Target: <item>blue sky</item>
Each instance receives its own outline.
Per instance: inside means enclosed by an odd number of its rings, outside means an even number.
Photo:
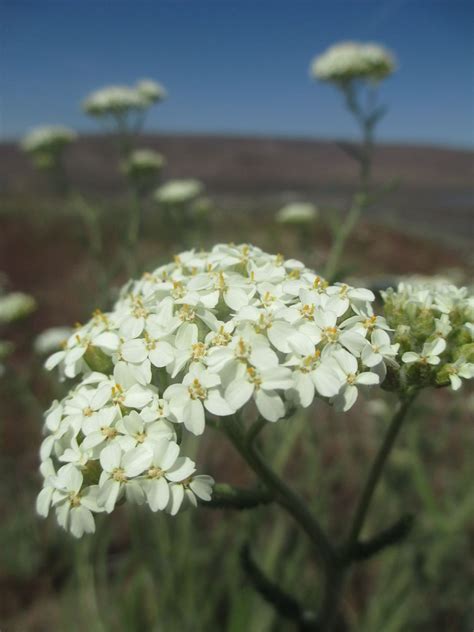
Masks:
[[[412,141],[470,147],[474,145],[474,99],[473,95],[474,37],[474,3],[462,0],[167,0],[150,1],[140,0],[4,0],[1,7],[2,39],[0,90],[2,99],[1,133],[4,138],[16,137],[36,124],[62,123],[83,131],[96,131],[96,124],[81,113],[79,103],[90,91],[109,83],[132,83],[145,76],[161,81],[171,94],[169,100],[153,109],[147,124],[150,130],[324,137],[348,137],[356,131],[333,88],[310,81],[308,70],[311,59],[330,44],[347,39],[379,41],[394,50],[399,60],[400,70],[384,84],[381,94],[391,109],[380,127],[380,138],[395,142]]]

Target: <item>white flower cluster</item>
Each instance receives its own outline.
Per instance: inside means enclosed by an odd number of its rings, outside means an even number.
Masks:
[[[55,125],[57,126],[46,126],[35,128],[22,139],[20,144],[22,149],[29,153],[48,152],[55,151],[74,141],[78,137],[73,130],[63,126]]]
[[[124,165],[124,170],[130,177],[137,177],[150,176],[155,174],[161,170],[165,164],[165,158],[159,153],[150,149],[138,149],[133,151],[132,151]]]
[[[69,327],[51,327],[38,334],[34,341],[34,351],[39,355],[45,356],[53,353],[61,348],[72,334],[73,330]]]
[[[46,362],[48,370],[58,366],[63,377],[82,379],[63,402],[56,402],[46,416],[46,436],[40,452],[46,479],[37,509],[45,515],[51,503],[55,506],[60,523],[77,535],[93,529],[92,511],[111,511],[122,496],[133,502],[146,502],[153,511],[165,509],[175,514],[185,497],[195,503],[195,496],[209,500],[213,479],[194,475],[194,463],[180,456],[174,429],[178,423],[195,435],[203,433],[208,415],[226,418],[250,406],[269,422],[276,422],[298,405],[308,407],[316,396],[332,401],[339,409],[347,410],[356,402],[359,386],[378,384],[386,371],[384,360],[391,361],[398,349],[391,342],[384,319],[374,315],[371,306],[374,296],[370,290],[339,284],[331,286],[298,261],[270,255],[253,246],[216,245],[210,252],[185,251],[173,261],[125,286],[111,313],[96,312],[92,319],[70,337],[64,349],[52,355]],[[55,475],[51,458],[58,464],[64,464]]]
[[[12,322],[28,315],[36,309],[36,301],[31,295],[21,292],[12,292],[10,293],[0,294],[0,324],[4,324]]]
[[[155,200],[160,203],[172,205],[177,204],[185,204],[194,200],[203,192],[204,188],[203,184],[199,180],[193,179],[177,179],[175,180],[170,180],[158,188],[155,193]]]
[[[393,54],[380,45],[368,43],[343,42],[332,46],[319,56],[314,59],[311,66],[311,74],[319,80],[339,83],[343,83],[355,79],[363,79],[375,82],[380,81],[394,72],[396,64]]]
[[[275,217],[277,222],[283,224],[303,224],[305,225],[313,222],[318,217],[318,210],[313,204],[306,202],[294,202],[286,205],[278,211]]]
[[[143,79],[138,82],[136,88],[140,95],[141,94],[143,98],[151,104],[165,99],[167,95],[165,88],[159,83],[149,79]]]
[[[440,385],[450,384],[454,391],[461,387],[461,378],[470,379],[474,378],[474,298],[466,287],[460,288],[442,279],[425,280],[416,278],[405,282],[400,282],[396,291],[392,289],[382,292],[387,320],[394,330],[395,339],[399,342],[402,362],[413,369],[411,379],[423,381]]]
[[[92,116],[101,117],[112,115],[114,116],[126,114],[132,111],[137,111],[145,110],[153,104],[165,98],[167,93],[161,85],[151,80],[141,80],[135,87],[123,86],[119,85],[115,86],[107,86],[92,93],[87,97],[83,103],[83,108],[86,113]]]

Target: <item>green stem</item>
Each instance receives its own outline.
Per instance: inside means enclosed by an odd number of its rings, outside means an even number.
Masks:
[[[127,239],[128,243],[127,245],[128,251],[127,256],[129,271],[129,275],[134,276],[137,272],[138,267],[137,256],[137,250],[140,233],[142,213],[142,208],[140,195],[136,188],[132,186],[131,204]]]
[[[370,505],[372,499],[380,480],[385,465],[400,431],[409,409],[413,401],[415,396],[412,395],[401,402],[390,423],[386,434],[375,459],[370,469],[365,485],[354,516],[347,543],[348,550],[350,550],[357,542],[363,527]]]
[[[347,107],[354,116],[361,128],[362,138],[360,150],[351,154],[359,164],[359,185],[358,190],[354,197],[351,207],[342,224],[337,232],[330,251],[325,271],[325,276],[330,283],[336,280],[343,251],[347,241],[368,205],[372,168],[372,161],[374,142],[374,127],[376,122],[373,118],[371,111],[365,113],[357,100],[354,87],[350,84],[344,91]]]
[[[360,196],[356,196],[343,224],[339,227],[331,248],[326,265],[324,276],[330,282],[336,280],[340,263],[345,245],[350,235],[358,222],[362,212],[366,205],[365,197]]]
[[[238,420],[232,417],[226,417],[223,421],[224,430],[232,443],[247,463],[254,471],[260,479],[274,495],[275,501],[281,505],[303,529],[313,544],[326,574],[336,565],[336,553],[324,532],[315,518],[309,510],[306,502],[301,498],[270,468],[252,442],[247,439]]]
[[[389,425],[387,432],[369,472],[362,494],[358,504],[346,544],[343,548],[342,563],[330,566],[326,580],[325,593],[320,613],[320,626],[321,632],[332,632],[337,620],[340,600],[348,568],[357,556],[359,548],[359,538],[374,494],[383,472],[384,467],[391,452],[415,395],[411,395],[401,402]]]

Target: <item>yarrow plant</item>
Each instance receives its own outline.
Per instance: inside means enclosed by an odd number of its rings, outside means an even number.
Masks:
[[[4,334],[2,330],[11,324],[28,316],[36,309],[37,305],[36,301],[33,296],[20,291],[12,292],[6,291],[2,286],[4,279],[0,274],[0,334]],[[5,373],[6,367],[4,363],[14,350],[14,345],[11,341],[0,338],[0,377]]]
[[[122,165],[122,169],[140,193],[145,193],[152,189],[156,184],[157,179],[166,163],[165,158],[159,153],[150,149],[137,149],[132,151]]]
[[[71,129],[67,127],[58,125],[46,126],[36,128],[24,136],[20,144],[22,150],[31,155],[37,167],[43,169],[52,169],[56,167],[61,158],[65,147],[75,141],[77,137],[76,133]]]
[[[452,286],[416,289],[405,285],[384,294],[386,317],[373,312],[374,295],[370,290],[339,283],[331,285],[299,261],[271,255],[251,245],[217,245],[209,252],[186,251],[175,257],[174,261],[125,285],[111,312],[96,311],[89,322],[77,328],[61,350],[49,357],[45,367],[58,370],[61,378],[75,381],[65,399],[54,402],[45,417],[45,437],[40,450],[43,487],[36,502],[39,514],[46,516],[52,508],[60,525],[77,537],[95,530],[95,514],[112,512],[119,503],[147,505],[152,512],[163,511],[173,515],[187,505],[205,504],[241,508],[275,501],[297,522],[316,548],[326,583],[318,616],[297,608],[288,616],[307,629],[331,629],[338,616],[338,602],[349,566],[400,540],[408,532],[405,519],[368,541],[360,542],[360,534],[381,472],[415,395],[423,386],[451,383],[457,389],[456,377],[472,378],[472,297]],[[265,426],[275,424],[321,399],[343,412],[352,408],[361,389],[382,383],[399,394],[400,402],[364,487],[346,542],[340,547],[331,542],[304,501],[269,466],[255,441]],[[208,427],[220,429],[260,479],[261,489],[241,491],[216,483],[210,475],[196,473],[196,464],[181,452],[183,431],[200,437]],[[278,611],[281,606],[282,590],[265,580],[265,595]],[[419,365],[423,380],[410,373],[413,365]],[[257,571],[256,589],[262,586],[261,571]]]
[[[208,498],[212,479],[195,479],[189,460],[175,462],[178,457],[175,428],[180,424],[195,436],[203,433],[208,419],[251,414],[253,408],[266,421],[277,422],[298,406],[308,407],[316,397],[328,400],[343,411],[354,405],[360,386],[378,384],[385,373],[384,358],[394,357],[397,348],[388,343],[365,364],[363,352],[369,345],[367,336],[386,335],[384,319],[374,317],[371,306],[374,296],[369,290],[340,285],[330,286],[300,262],[266,254],[255,247],[218,245],[210,252],[184,252],[171,263],[127,285],[111,313],[97,312],[89,323],[75,331],[62,350],[48,358],[47,368],[59,367],[62,377],[81,379],[63,402],[55,402],[45,418],[46,437],[41,452],[42,461],[59,468],[59,479],[49,474],[45,481],[48,503],[40,502],[40,511],[46,514],[49,501],[62,512],[67,496],[60,490],[65,483],[71,507],[92,493],[97,504],[89,511],[111,510],[122,495],[132,502],[148,502],[152,510],[165,509],[175,513],[186,494],[195,491],[199,497]],[[149,503],[147,490],[158,479],[166,501]],[[81,529],[77,522],[86,512],[80,511],[60,523],[78,535]],[[171,465],[157,461],[166,446],[175,455]],[[93,530],[89,514],[83,530]]]
[[[408,281],[399,284],[396,290],[390,289],[382,293],[387,321],[394,330],[394,338],[400,346],[402,368],[397,376],[401,383],[414,386],[441,386],[450,385],[454,391],[461,387],[461,380],[474,378],[474,299],[466,287],[460,288],[446,282]]]
[[[372,43],[342,42],[332,46],[313,60],[309,71],[313,79],[332,84],[342,94],[346,107],[354,118],[361,131],[361,143],[339,143],[339,146],[359,165],[359,185],[350,209],[342,223],[333,225],[334,239],[325,270],[325,275],[331,280],[337,277],[339,264],[346,242],[357,224],[361,215],[372,201],[371,180],[375,130],[377,125],[386,114],[387,108],[379,104],[377,91],[380,83],[396,70],[396,62],[393,54],[382,46]]]
[[[142,129],[147,111],[153,105],[165,99],[167,95],[166,90],[158,83],[149,79],[140,80],[134,87],[122,85],[106,86],[90,94],[84,101],[82,105],[84,112],[106,125],[111,126],[112,130],[119,133],[122,151],[125,157],[131,150],[130,136],[137,133]]]
[[[396,67],[396,62],[392,53],[380,45],[371,43],[343,42],[329,47],[326,51],[313,60],[311,70],[314,77],[320,80],[341,84],[354,80],[366,80],[372,82],[378,82],[393,73]]]
[[[318,218],[318,211],[314,204],[307,202],[294,202],[287,204],[277,212],[275,218],[278,223],[282,224],[307,225],[312,223]]]

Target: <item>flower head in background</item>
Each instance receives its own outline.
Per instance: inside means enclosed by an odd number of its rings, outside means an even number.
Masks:
[[[61,349],[74,331],[69,327],[53,327],[45,330],[36,337],[34,343],[34,350],[39,355],[49,355]]]
[[[86,113],[92,116],[99,117],[124,114],[132,110],[138,110],[148,107],[147,101],[134,89],[127,86],[107,86],[92,93],[83,101],[83,108]]]
[[[388,323],[394,330],[394,339],[399,344],[402,367],[400,377],[402,383],[418,385],[420,387],[433,385],[438,386],[451,385],[454,391],[461,387],[461,379],[470,379],[474,377],[474,298],[465,287],[460,289],[444,279],[429,280],[413,278],[399,283],[397,289],[390,289],[382,293],[386,318]]]
[[[145,111],[152,105],[162,100],[166,97],[166,91],[161,85],[151,80],[150,79],[139,81],[135,87],[119,85],[106,86],[91,93],[84,101],[82,105],[84,111],[88,114],[98,118],[111,117],[122,117],[131,113],[139,113]]]
[[[219,417],[225,425],[227,416],[242,412],[244,418],[257,414],[269,422],[277,422],[299,406],[308,407],[316,397],[333,403],[339,410],[347,410],[355,403],[360,388],[378,384],[385,374],[385,362],[391,362],[396,351],[390,343],[383,318],[373,316],[371,304],[375,297],[369,290],[341,284],[330,285],[300,262],[265,253],[252,245],[217,245],[209,252],[186,251],[175,257],[173,261],[126,285],[110,313],[95,312],[89,322],[74,331],[63,348],[46,361],[47,368],[59,367],[60,375],[75,379],[75,384],[63,401],[55,402],[45,416],[45,438],[40,450],[45,484],[38,501],[38,510],[45,516],[53,506],[60,524],[76,535],[92,531],[94,512],[111,512],[120,500],[148,505],[151,510],[175,514],[184,502],[196,505],[196,498],[210,500],[213,478],[195,474],[196,465],[181,453],[175,428],[179,425],[193,435],[202,435],[209,419]]]
[[[76,140],[77,136],[73,130],[64,126],[56,125],[35,128],[23,137],[20,143],[22,150],[31,155],[39,168],[48,168],[53,166],[58,160],[66,146]]]
[[[36,309],[36,301],[31,295],[21,292],[14,292],[0,295],[0,324],[10,323],[16,320],[26,317]]]
[[[130,174],[148,172],[157,172],[161,170],[165,164],[165,159],[161,154],[150,149],[137,149],[131,153],[125,165],[125,170]]]
[[[158,188],[155,193],[155,200],[160,203],[170,205],[181,205],[189,203],[196,199],[204,190],[204,186],[199,180],[193,179],[179,179],[169,181]]]
[[[144,79],[137,82],[136,89],[139,94],[147,101],[151,104],[162,101],[167,97],[167,93],[164,87],[159,83],[149,79]]]
[[[329,47],[326,51],[314,59],[311,65],[311,75],[316,79],[342,85],[353,80],[364,80],[376,83],[384,79],[393,73],[396,67],[396,62],[392,53],[382,46],[370,43],[343,42]]]
[[[318,216],[318,211],[315,205],[305,202],[294,202],[286,205],[277,212],[275,218],[278,223],[285,224],[306,225],[315,221]]]
[[[141,189],[147,189],[156,185],[156,179],[166,163],[165,159],[161,154],[150,149],[138,149],[131,152],[123,164],[123,170],[129,178],[131,178]]]

